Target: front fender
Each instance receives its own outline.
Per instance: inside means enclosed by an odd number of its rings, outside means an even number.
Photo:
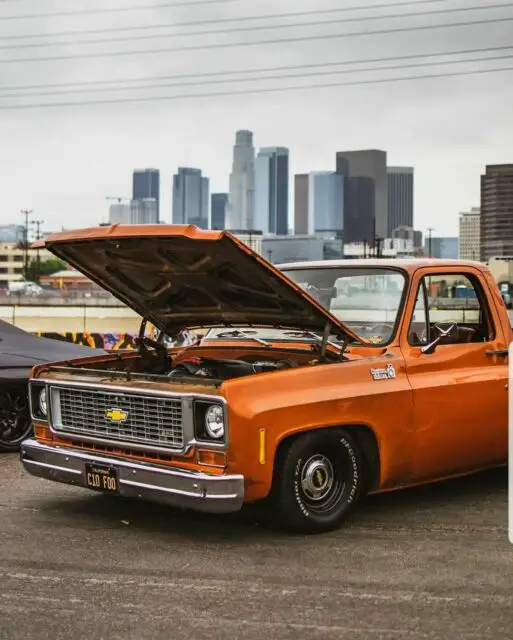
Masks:
[[[413,396],[402,358],[397,355],[293,369],[232,380],[223,384],[222,391],[229,406],[230,440],[230,465],[233,470],[244,474],[247,479],[247,492],[251,499],[259,499],[267,495],[271,487],[276,455],[279,446],[286,439],[306,431],[345,425],[364,425],[374,432],[379,448],[380,468],[379,488],[395,486],[405,481],[409,476],[412,444],[413,408]],[[396,374],[395,378],[373,379],[370,369],[385,368],[387,363],[392,364]]]

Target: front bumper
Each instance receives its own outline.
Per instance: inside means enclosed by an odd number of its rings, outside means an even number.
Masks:
[[[227,513],[241,510],[244,497],[244,477],[240,475],[216,475],[131,461],[58,447],[43,445],[32,438],[22,442],[20,458],[25,469],[33,475],[58,482],[86,487],[85,470],[85,463],[113,466],[118,472],[119,495],[164,503],[173,506],[214,513]]]

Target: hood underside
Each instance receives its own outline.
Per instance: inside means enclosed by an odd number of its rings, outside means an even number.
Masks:
[[[45,247],[115,296],[172,338],[185,329],[232,326],[237,327],[279,327],[323,332],[328,323],[332,324],[330,333],[350,342],[361,340],[302,289],[228,232],[203,231],[194,226],[170,225],[114,225],[55,234],[34,244],[34,248]]]

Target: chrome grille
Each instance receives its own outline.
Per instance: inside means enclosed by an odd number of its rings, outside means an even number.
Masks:
[[[55,430],[101,440],[111,440],[128,443],[137,443],[169,449],[183,449],[184,442],[183,427],[182,402],[180,398],[161,397],[150,395],[66,387],[53,387],[51,394],[51,406],[53,426]]]

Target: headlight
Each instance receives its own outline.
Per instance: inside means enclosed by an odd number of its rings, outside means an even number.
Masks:
[[[214,439],[221,439],[224,435],[225,431],[224,416],[223,408],[219,405],[211,405],[205,413],[205,428],[208,436]]]
[[[47,389],[43,388],[39,395],[39,408],[42,414],[45,416],[47,415],[47,401],[46,390]]]

